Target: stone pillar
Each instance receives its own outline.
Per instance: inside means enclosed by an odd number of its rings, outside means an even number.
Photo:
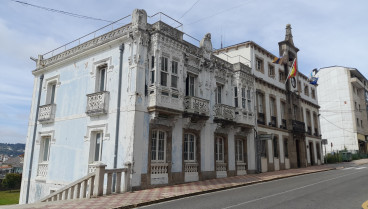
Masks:
[[[104,195],[103,194],[103,191],[104,177],[106,165],[102,163],[99,163],[94,166],[96,167],[95,174],[95,179],[93,195],[91,196],[95,197]]]

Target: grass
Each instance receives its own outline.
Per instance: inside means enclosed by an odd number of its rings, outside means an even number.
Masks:
[[[18,204],[19,202],[20,191],[18,190],[12,190],[11,192],[9,191],[0,191],[0,205],[7,205],[14,204]]]

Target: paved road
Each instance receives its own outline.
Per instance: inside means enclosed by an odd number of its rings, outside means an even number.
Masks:
[[[252,185],[191,197],[165,202],[143,207],[140,207],[147,209],[151,208],[168,209],[177,208],[224,209],[233,209],[248,208],[255,209],[270,208],[274,209],[297,208],[314,209],[318,208],[329,209],[347,209],[360,208],[363,203],[368,200],[368,165],[353,167],[294,177]]]

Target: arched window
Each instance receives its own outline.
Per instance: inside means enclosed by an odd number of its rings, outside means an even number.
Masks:
[[[165,132],[161,130],[154,130],[152,131],[151,142],[151,161],[156,162],[165,162],[166,160],[166,132]]]
[[[187,162],[195,162],[196,160],[196,138],[194,134],[188,133],[186,134],[184,134],[184,161]]]
[[[216,162],[224,162],[224,139],[222,137],[218,137],[216,138],[215,151],[215,156]]]

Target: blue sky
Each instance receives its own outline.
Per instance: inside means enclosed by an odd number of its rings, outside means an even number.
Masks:
[[[252,40],[274,54],[278,55],[278,42],[284,39],[286,24],[290,23],[293,29],[294,43],[301,50],[298,54],[300,71],[307,75],[314,68],[338,65],[356,68],[368,78],[368,71],[367,53],[368,45],[368,0],[353,0],[349,1],[337,0],[278,0],[229,0],[225,1],[199,0],[178,1],[160,0],[111,0],[99,1],[65,0],[61,1],[51,0],[22,0],[25,2],[46,7],[108,20],[116,20],[132,13],[135,8],[145,9],[149,15],[162,12],[182,22],[184,31],[200,40],[208,32],[212,34],[212,40],[214,48],[219,48],[222,36],[224,46],[232,45],[241,42]],[[25,142],[27,133],[27,127],[32,97],[33,79],[31,72],[35,67],[35,63],[28,58],[31,56],[36,57],[105,25],[105,22],[76,18],[20,4],[10,0],[2,0],[0,4],[0,71],[1,75],[0,90],[0,142],[14,143]]]

